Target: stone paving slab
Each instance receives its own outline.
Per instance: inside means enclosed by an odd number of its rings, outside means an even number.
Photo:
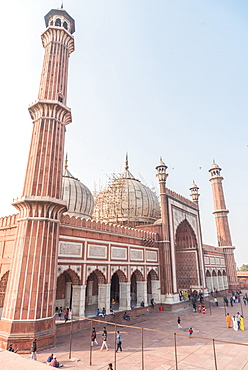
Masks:
[[[213,344],[212,339],[243,343],[248,343],[248,306],[243,306],[245,321],[247,316],[247,330],[237,332],[226,327],[224,306],[212,307],[212,316],[207,309],[207,314],[193,313],[191,308],[186,307],[177,312],[159,311],[157,306],[149,315],[144,316],[144,320],[137,323],[131,322],[134,326],[180,334],[176,337],[178,366],[178,370],[215,369],[214,365]],[[106,370],[109,362],[114,363],[115,355],[114,346],[115,328],[107,323],[100,324],[95,323],[99,344],[101,344],[101,334],[103,325],[107,326],[109,351],[100,351],[100,346],[94,346],[92,354],[92,366],[89,365],[89,347],[90,329],[85,329],[78,333],[73,333],[72,340],[72,357],[81,360],[77,362],[70,361],[68,357],[70,335],[59,336],[55,348],[38,353],[38,361],[45,362],[49,353],[54,353],[66,369],[77,370],[81,369],[88,370]],[[174,335],[144,330],[144,357],[145,369],[162,370],[175,370]],[[116,370],[141,370],[141,329],[118,327],[122,335],[123,351],[116,354],[117,362]],[[248,370],[248,347],[239,345],[215,342],[215,346],[218,366],[218,370]],[[240,304],[235,304],[233,308],[228,306],[227,311],[232,316],[238,312],[242,312]],[[179,314],[183,330],[177,329],[177,318]],[[192,338],[188,337],[188,327],[193,327],[194,333]]]

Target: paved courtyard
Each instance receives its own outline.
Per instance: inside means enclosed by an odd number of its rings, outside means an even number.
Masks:
[[[58,360],[68,369],[90,369],[95,370],[106,369],[109,362],[115,363],[116,354],[116,365],[115,370],[142,370],[142,353],[141,349],[142,343],[141,327],[174,333],[176,333],[178,369],[182,370],[195,369],[215,369],[213,346],[213,337],[216,341],[215,345],[218,370],[236,370],[248,369],[248,347],[243,345],[219,343],[218,340],[240,343],[248,343],[248,320],[246,331],[236,331],[227,328],[225,318],[225,311],[220,298],[220,307],[212,307],[212,316],[207,308],[207,314],[194,313],[186,301],[183,308],[176,312],[159,311],[157,306],[149,313],[137,318],[137,324],[133,318],[130,325],[139,328],[126,328],[118,327],[122,336],[123,352],[114,353],[114,327],[107,323],[108,341],[109,351],[104,350],[100,351],[101,339],[103,324],[95,323],[99,345],[94,345],[92,353],[92,366],[90,366],[90,354],[89,347],[90,329],[86,329],[72,335],[72,359],[78,362],[68,359],[70,339],[70,335],[58,336],[56,348],[38,353],[38,361],[45,363],[48,354],[52,353],[56,354]],[[169,369],[176,369],[174,335],[144,329],[144,369],[162,370]],[[237,311],[242,312],[240,304],[236,303],[233,307],[226,307],[232,317]],[[183,329],[177,329],[177,319],[180,315]],[[248,306],[244,306],[242,301],[244,316],[248,318]],[[194,333],[192,338],[188,337],[188,328],[193,327]]]

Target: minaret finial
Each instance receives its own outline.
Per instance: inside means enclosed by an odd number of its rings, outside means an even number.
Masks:
[[[68,153],[66,153],[65,163],[64,168],[67,169],[68,167]]]
[[[63,9],[63,0],[61,4],[61,9]]]
[[[126,153],[126,158],[125,162],[126,166],[125,164],[125,170],[128,170],[129,167],[128,162],[128,153]]]

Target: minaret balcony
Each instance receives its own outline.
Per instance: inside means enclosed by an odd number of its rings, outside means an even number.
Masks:
[[[61,102],[52,100],[40,99],[31,104],[28,109],[30,114],[33,121],[35,121],[39,119],[52,119],[57,120],[62,123],[60,124],[66,125],[72,122],[72,120],[71,109],[69,108]]]

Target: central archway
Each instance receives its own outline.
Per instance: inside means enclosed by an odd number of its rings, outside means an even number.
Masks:
[[[199,286],[200,284],[198,276],[198,257],[197,242],[195,234],[189,222],[186,219],[180,223],[176,231],[176,241],[175,245],[176,253],[176,265],[177,285],[179,291],[183,290],[187,290],[191,288]]]

